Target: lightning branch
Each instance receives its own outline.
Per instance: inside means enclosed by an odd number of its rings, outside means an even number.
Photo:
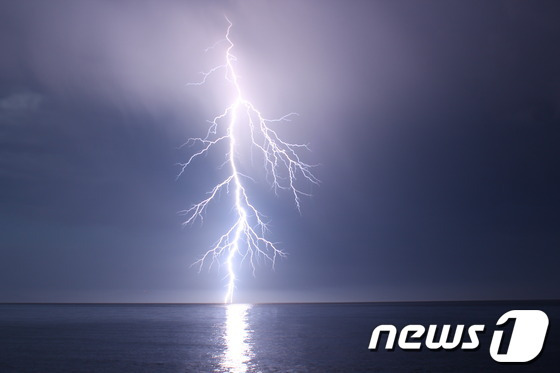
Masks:
[[[212,75],[223,71],[224,83],[234,90],[235,96],[233,102],[218,115],[208,121],[210,125],[205,137],[190,138],[185,145],[193,145],[196,149],[186,162],[179,164],[180,170],[178,177],[182,175],[189,165],[223,143],[227,151],[224,165],[230,169],[227,177],[213,187],[203,200],[180,212],[186,217],[185,226],[199,219],[202,221],[208,205],[224,192],[231,196],[233,207],[236,217],[235,222],[227,228],[211,248],[194,263],[200,270],[208,263],[209,267],[215,263],[226,266],[227,272],[227,288],[224,303],[232,303],[237,278],[235,268],[236,261],[249,261],[254,274],[258,257],[262,257],[271,262],[273,267],[278,257],[284,257],[286,253],[266,237],[268,232],[266,217],[253,205],[245,184],[253,180],[239,170],[239,154],[242,147],[252,147],[262,154],[264,161],[263,169],[275,193],[285,191],[291,194],[299,212],[301,207],[301,197],[309,194],[299,189],[300,180],[319,185],[319,181],[312,172],[313,165],[304,162],[300,157],[301,150],[309,150],[308,145],[285,142],[272,127],[275,123],[289,121],[298,114],[292,112],[278,119],[268,119],[244,96],[235,68],[236,58],[233,53],[234,45],[230,35],[232,24],[226,16],[228,27],[223,43],[227,44],[224,63],[202,73],[202,80],[188,85],[204,85]],[[246,126],[251,139],[243,141],[236,135],[240,126]],[[219,42],[206,50],[217,47]]]

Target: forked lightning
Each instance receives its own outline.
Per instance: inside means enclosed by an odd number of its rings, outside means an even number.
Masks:
[[[245,184],[251,178],[239,171],[239,148],[246,146],[252,146],[263,155],[265,172],[276,194],[280,190],[287,190],[292,194],[296,207],[300,211],[300,197],[307,194],[298,188],[297,179],[303,177],[302,180],[315,184],[320,183],[311,170],[313,166],[302,161],[298,153],[302,149],[308,149],[307,145],[289,143],[281,139],[277,133],[270,125],[276,122],[289,121],[297,113],[291,113],[277,119],[266,119],[254,105],[244,97],[234,64],[237,60],[233,54],[234,44],[230,35],[232,24],[226,16],[228,27],[223,43],[227,46],[225,53],[225,63],[202,73],[202,80],[188,85],[203,85],[216,72],[223,71],[226,84],[234,90],[235,96],[233,103],[209,122],[210,126],[205,137],[191,138],[184,144],[197,146],[198,150],[184,163],[180,163],[180,177],[191,163],[201,156],[206,154],[218,144],[224,143],[227,149],[225,165],[229,167],[229,175],[209,191],[208,197],[181,212],[186,216],[185,225],[203,218],[203,214],[211,201],[215,200],[222,191],[233,192],[233,206],[236,216],[236,220],[217,241],[194,265],[198,265],[200,271],[208,261],[210,266],[215,262],[221,265],[224,261],[227,268],[227,290],[224,303],[232,303],[236,280],[234,264],[236,258],[246,259],[250,262],[254,274],[257,256],[262,256],[271,262],[273,267],[277,258],[286,255],[275,243],[266,238],[267,226],[264,215],[259,212],[249,197]],[[246,126],[251,139],[245,145],[236,134],[239,126]],[[217,47],[218,43],[206,50]]]

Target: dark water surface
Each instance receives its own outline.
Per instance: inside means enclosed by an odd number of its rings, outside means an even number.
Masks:
[[[560,301],[537,302],[384,303],[338,304],[191,305],[38,305],[0,304],[0,372],[311,372],[487,372],[556,372],[560,361]],[[475,351],[431,351],[424,348],[420,351],[402,351],[398,347],[393,351],[368,351],[372,330],[379,324],[402,326],[409,324],[466,324],[486,324],[486,331],[481,336],[481,348]],[[488,351],[495,323],[502,314],[513,309],[540,309],[547,313],[550,323],[547,339],[542,355],[530,364],[512,365],[498,364],[492,360]]]

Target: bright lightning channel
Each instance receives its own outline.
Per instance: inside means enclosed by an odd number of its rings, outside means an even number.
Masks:
[[[310,183],[319,185],[319,181],[311,171],[313,166],[302,161],[298,153],[302,148],[309,150],[307,145],[284,142],[269,124],[276,122],[289,121],[297,113],[291,113],[277,119],[266,119],[256,107],[244,97],[234,65],[237,60],[233,54],[234,44],[230,36],[232,24],[226,16],[228,26],[224,41],[227,45],[224,64],[216,66],[206,72],[202,72],[202,80],[188,85],[203,85],[211,75],[221,70],[225,71],[224,79],[235,90],[235,101],[220,114],[211,119],[209,129],[205,137],[191,138],[183,145],[197,145],[200,149],[189,157],[187,162],[179,164],[181,168],[178,177],[182,175],[187,167],[197,158],[208,153],[211,149],[220,143],[228,143],[228,150],[225,164],[229,165],[230,173],[226,178],[211,189],[207,198],[180,212],[187,217],[183,225],[195,222],[198,219],[203,220],[203,214],[211,201],[215,200],[224,188],[228,194],[232,187],[234,208],[237,218],[235,222],[200,259],[192,265],[199,265],[199,272],[207,261],[211,267],[214,262],[221,264],[220,258],[225,257],[225,265],[227,269],[227,290],[224,303],[232,303],[236,280],[234,265],[235,259],[240,256],[244,260],[248,258],[254,273],[256,257],[260,255],[270,261],[273,267],[277,258],[286,255],[277,245],[266,238],[267,228],[264,217],[250,201],[244,182],[252,179],[238,170],[238,149],[243,145],[235,135],[236,127],[244,124],[248,127],[251,140],[249,144],[263,154],[265,172],[276,194],[281,190],[287,190],[292,194],[296,207],[300,212],[300,197],[308,194],[297,188],[296,181],[301,176]],[[225,134],[222,128],[226,122]],[[219,42],[205,51],[217,46]]]

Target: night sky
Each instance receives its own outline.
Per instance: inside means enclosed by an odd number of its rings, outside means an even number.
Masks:
[[[232,37],[245,92],[269,118],[295,111],[301,116],[276,128],[287,139],[310,144],[312,151],[303,157],[314,164],[321,186],[311,188],[312,198],[303,198],[301,216],[287,193],[276,196],[264,182],[251,185],[257,206],[271,219],[271,237],[289,254],[272,268],[263,262],[254,277],[246,263],[239,268],[237,302],[537,299],[560,298],[560,3],[496,1],[238,1],[7,1],[0,2],[0,302],[221,302],[225,290],[224,269],[198,271],[190,266],[219,236],[232,213],[225,197],[209,210],[203,225],[183,226],[179,211],[198,201],[220,177],[220,153],[200,160],[177,181],[178,163],[186,160],[192,150],[178,147],[190,137],[205,134],[208,119],[220,111],[229,96],[217,80],[206,87],[186,86],[200,77],[196,74],[222,61],[220,52],[203,50],[224,36],[228,17],[233,21]]]

